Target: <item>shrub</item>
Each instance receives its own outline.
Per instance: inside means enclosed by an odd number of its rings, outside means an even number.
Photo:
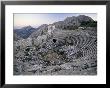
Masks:
[[[83,21],[83,23],[82,21],[80,26],[85,27],[97,27],[97,21]]]

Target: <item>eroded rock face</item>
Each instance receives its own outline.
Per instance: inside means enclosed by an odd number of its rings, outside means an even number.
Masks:
[[[69,26],[73,24],[72,28],[73,27],[74,29],[74,26],[80,26],[80,22],[85,21],[89,21],[89,20],[93,21],[91,18],[83,15],[76,17],[70,17],[66,19],[62,22],[55,23],[48,25],[42,25],[38,30],[34,32],[26,39],[21,39],[14,41],[14,74],[17,75],[61,75],[96,75],[97,73],[97,28],[95,27],[85,27],[84,29],[80,28],[77,28],[73,30],[68,29],[64,30],[64,26],[61,25],[64,25]]]

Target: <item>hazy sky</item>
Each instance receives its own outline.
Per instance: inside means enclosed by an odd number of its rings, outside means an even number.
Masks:
[[[95,20],[97,20],[97,14],[93,13],[92,14],[90,13],[83,14],[81,13],[82,14],[77,13],[79,14],[75,13],[49,13],[37,14],[33,13],[35,14],[29,14],[25,13],[27,14],[23,14],[17,13],[19,14],[14,14],[14,28],[20,28],[25,26],[29,26],[29,25],[33,27],[37,27],[43,24],[51,24],[55,22],[64,20],[66,17],[76,16],[81,15],[85,15],[90,17]]]

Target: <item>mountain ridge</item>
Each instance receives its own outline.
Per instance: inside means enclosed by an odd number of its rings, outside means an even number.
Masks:
[[[55,28],[59,29],[60,31],[60,29],[65,30],[67,29],[68,31],[68,29],[73,30],[78,28],[81,24],[81,22],[85,21],[84,22],[92,21],[90,22],[94,21],[91,17],[83,15],[78,15],[80,16],[76,16],[68,17],[66,18],[62,21],[55,22],[51,24],[43,24],[37,28],[34,28],[29,25],[29,26],[22,27],[21,29],[15,29],[14,31],[19,37],[20,35],[20,37],[25,39],[29,37],[33,37],[33,35],[37,37],[38,36],[46,33],[48,29],[48,26],[51,25],[55,25]]]

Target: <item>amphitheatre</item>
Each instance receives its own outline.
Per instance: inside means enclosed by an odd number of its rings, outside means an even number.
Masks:
[[[97,22],[95,21],[90,17],[83,15],[79,15],[81,16],[73,17],[75,16],[67,18],[63,21],[56,22],[48,25],[46,24],[41,25],[38,30],[36,30],[32,33],[27,38],[23,38],[16,32],[15,31],[14,42],[14,75],[97,75]],[[27,26],[25,29],[28,28]],[[30,29],[32,28],[30,27],[29,27]]]

